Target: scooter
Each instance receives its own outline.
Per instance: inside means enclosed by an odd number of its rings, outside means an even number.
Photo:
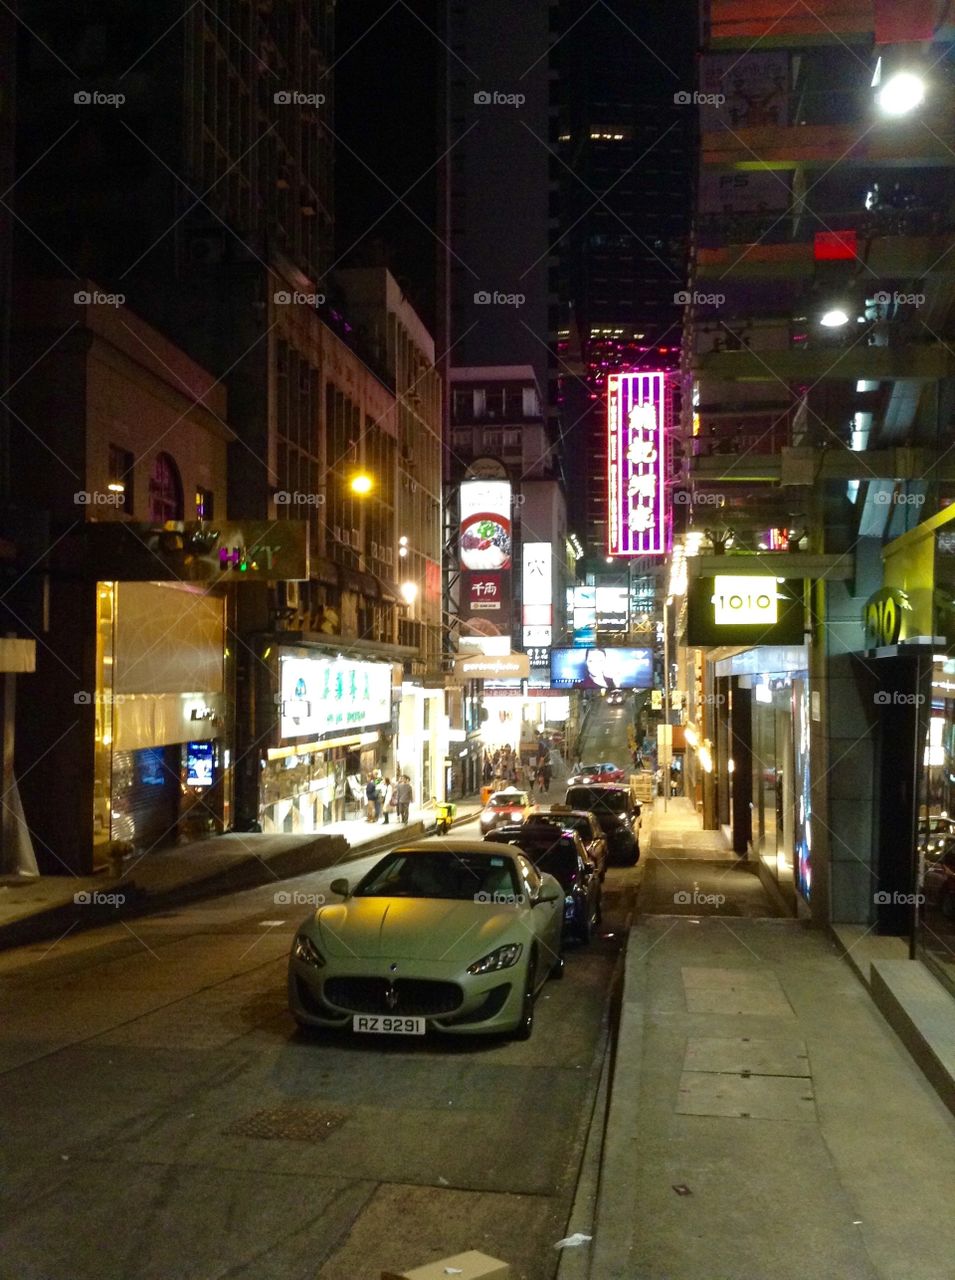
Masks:
[[[456,805],[450,802],[446,802],[439,804],[433,799],[436,805],[436,830],[439,835],[447,835],[454,819],[456,812]]]

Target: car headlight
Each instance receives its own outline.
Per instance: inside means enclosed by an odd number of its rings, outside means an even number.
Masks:
[[[312,941],[306,934],[299,934],[293,944],[292,953],[295,958],[314,967],[324,967],[325,960]]]
[[[510,818],[515,821],[519,821],[523,818],[523,814],[521,810],[517,810],[510,813]]]
[[[522,954],[523,946],[519,943],[512,943],[500,947],[469,966],[467,972],[473,975],[479,975],[511,967],[516,963]]]

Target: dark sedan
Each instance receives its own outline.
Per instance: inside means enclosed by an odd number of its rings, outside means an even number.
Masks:
[[[564,937],[588,943],[601,920],[602,887],[597,867],[589,858],[578,834],[569,828],[562,831],[543,825],[525,824],[501,827],[489,834],[485,840],[506,842],[520,848],[540,873],[553,876],[564,890]]]
[[[568,787],[564,802],[573,809],[584,809],[594,814],[606,837],[610,861],[628,865],[636,865],[640,857],[639,835],[641,807],[632,797],[628,786],[610,784],[595,784],[591,785],[575,785]]]
[[[560,830],[571,829],[576,831],[583,843],[588,856],[597,867],[601,881],[605,878],[608,858],[606,838],[594,814],[588,811],[571,809],[565,805],[554,805],[549,808],[540,808],[531,813],[525,821],[527,826],[546,826]]]

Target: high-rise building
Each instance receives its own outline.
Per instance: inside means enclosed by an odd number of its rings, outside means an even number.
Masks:
[[[555,256],[557,235],[553,200],[553,72],[550,51],[554,6],[546,0],[493,0],[467,5],[448,0],[441,7],[445,73],[441,109],[438,239],[439,314],[437,332],[439,352],[447,368],[520,364],[531,366],[547,403],[552,366],[549,344],[554,318],[550,301],[556,297]]]
[[[954,712],[948,673],[953,649],[950,556],[955,375],[951,275],[955,173],[952,118],[953,35],[936,6],[922,3],[820,4],[783,13],[760,4],[709,0],[701,6],[705,39],[697,86],[701,146],[685,339],[683,421],[688,529],[686,637],[697,658],[687,686],[699,741],[706,749],[701,791],[708,822],[730,824],[738,853],[752,850],[764,880],[793,912],[888,933],[913,933],[924,957],[950,973],[951,951],[938,943],[938,902],[914,918],[929,825],[950,811]]]
[[[559,68],[558,180],[561,217],[559,334],[560,428],[573,475],[571,517],[591,550],[607,546],[606,432],[606,376],[617,369],[676,369],[679,359],[681,312],[675,297],[685,286],[685,257],[689,218],[692,115],[679,96],[691,88],[695,26],[690,5],[604,3],[590,6],[582,0],[561,0],[555,60]]]

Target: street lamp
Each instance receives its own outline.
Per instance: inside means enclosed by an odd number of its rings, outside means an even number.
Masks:
[[[898,117],[906,115],[921,106],[925,98],[925,84],[921,76],[911,71],[900,70],[890,75],[879,88],[875,99],[883,114],[892,117]]]
[[[841,307],[838,306],[827,309],[820,318],[819,322],[823,327],[830,328],[836,328],[841,327],[848,323],[849,319],[848,313]]]
[[[401,594],[405,602],[409,605],[413,604],[417,597],[418,592],[418,588],[416,583],[410,581],[406,581],[400,585]]]
[[[364,496],[370,493],[374,486],[373,478],[365,472],[359,472],[351,477],[349,483],[349,487],[353,493],[360,496]]]

